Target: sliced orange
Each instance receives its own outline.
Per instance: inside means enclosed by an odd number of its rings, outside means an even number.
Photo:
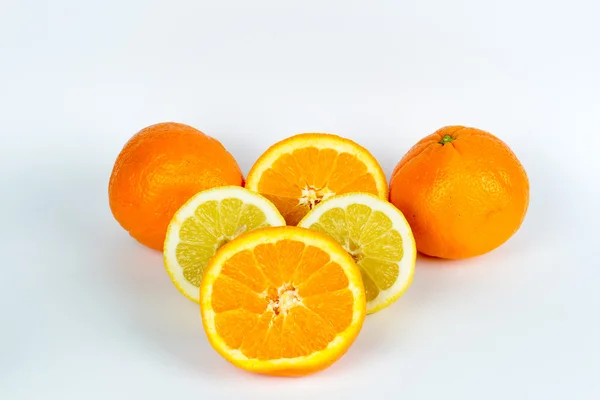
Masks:
[[[244,234],[220,248],[210,262],[201,283],[200,302],[203,323],[208,339],[215,350],[231,363],[245,370],[263,374],[293,376],[304,375],[327,368],[342,356],[355,340],[362,326],[366,312],[366,301],[360,271],[349,254],[329,236],[301,228],[288,226],[261,229]]]
[[[314,206],[333,195],[352,192],[366,192],[387,200],[388,190],[385,174],[375,158],[363,147],[352,141],[336,135],[320,133],[305,133],[290,137],[271,146],[255,163],[247,177],[246,188],[259,193],[271,200],[283,215],[288,225],[296,225]]]

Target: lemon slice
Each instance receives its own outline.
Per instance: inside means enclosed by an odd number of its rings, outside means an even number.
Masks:
[[[199,288],[205,268],[212,257],[221,246],[246,232],[272,226],[285,226],[285,221],[275,206],[265,198],[260,195],[238,186],[224,186],[200,192],[187,201],[174,215],[168,227],[164,247],[164,264],[171,279],[180,292],[193,301],[199,303]]]
[[[410,226],[402,213],[390,203],[370,194],[364,193],[350,193],[332,197],[319,204],[300,221],[299,226],[328,234],[350,253],[361,270],[367,301],[367,313],[374,313],[392,304],[408,289],[413,279],[416,256],[416,246]]]

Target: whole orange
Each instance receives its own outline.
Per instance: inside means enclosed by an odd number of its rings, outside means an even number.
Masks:
[[[393,172],[390,184],[390,201],[404,213],[412,228],[418,250],[423,254],[443,258],[464,258],[484,254],[502,245],[518,230],[524,219],[529,204],[529,182],[525,170],[515,155],[507,145],[492,134],[478,129],[460,126],[447,126],[424,138],[411,148],[398,164]]]
[[[219,186],[243,184],[243,176],[237,163],[231,154],[215,139],[190,126],[178,123],[169,122],[148,126],[136,134],[125,144],[114,165],[109,184],[109,203],[113,215],[122,227],[141,243],[153,249],[162,250],[168,224],[176,211],[191,197],[200,191]]]

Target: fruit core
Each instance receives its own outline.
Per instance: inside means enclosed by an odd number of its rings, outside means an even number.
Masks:
[[[302,305],[301,299],[298,294],[297,289],[290,285],[286,285],[279,288],[276,295],[270,297],[269,303],[269,307],[277,316],[282,312],[285,316],[291,308],[298,305]]]
[[[364,257],[364,255],[361,250],[359,246],[353,241],[349,240],[346,246],[343,246],[345,249],[352,257],[355,262],[356,263],[360,262]]]
[[[364,257],[365,256],[361,253],[350,253],[350,254],[355,262],[355,263],[359,263]]]
[[[306,185],[302,190],[302,194],[299,200],[299,205],[307,205],[312,210],[316,205],[330,197],[334,196],[336,192],[330,191],[328,187],[318,188],[308,185]]]

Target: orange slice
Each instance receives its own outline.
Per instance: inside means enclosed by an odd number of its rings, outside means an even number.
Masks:
[[[353,192],[364,192],[373,194],[387,201],[388,189],[385,174],[375,158],[364,148],[352,141],[332,134],[316,133],[305,133],[293,136],[273,145],[257,160],[247,177],[246,188],[259,193],[271,200],[283,215],[288,225],[295,225],[313,208],[322,201],[337,194]]]
[[[244,234],[220,248],[207,267],[200,289],[200,304],[203,323],[208,339],[215,350],[231,363],[245,370],[263,374],[292,376],[304,375],[327,368],[342,356],[355,340],[362,326],[366,313],[366,301],[360,271],[349,254],[327,235],[301,228],[288,226],[261,229]]]

